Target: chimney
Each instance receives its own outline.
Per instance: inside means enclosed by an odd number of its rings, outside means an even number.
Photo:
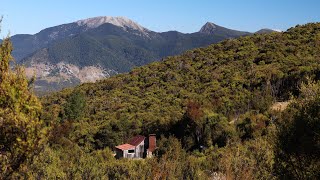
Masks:
[[[148,137],[149,141],[149,145],[148,149],[151,153],[152,152],[156,149],[156,134],[149,134],[149,139]]]

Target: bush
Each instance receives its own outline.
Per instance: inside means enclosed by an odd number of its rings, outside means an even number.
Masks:
[[[291,107],[283,117],[280,125],[278,131],[275,155],[276,153],[276,167],[275,169],[279,177],[283,179],[320,179],[320,106],[320,97],[319,93],[316,97],[305,102],[299,101],[291,106]]]

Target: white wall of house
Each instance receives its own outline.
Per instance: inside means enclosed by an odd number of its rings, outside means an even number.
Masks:
[[[135,158],[143,158],[144,150],[144,141],[143,141],[135,147]]]
[[[128,158],[135,158],[135,149],[128,149],[130,150],[125,150],[123,151],[124,155],[123,157]]]

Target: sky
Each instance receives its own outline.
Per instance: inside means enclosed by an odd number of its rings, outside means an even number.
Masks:
[[[123,16],[128,18],[153,31],[162,32],[171,30],[175,30],[186,33],[197,32],[207,22],[212,22],[218,25],[233,29],[245,31],[254,32],[262,28],[267,28],[281,30],[285,30],[298,24],[304,24],[310,22],[320,22],[320,0],[156,0],[58,0],[0,0],[0,13],[3,17],[3,21],[1,25],[1,36],[20,34],[34,34],[43,29],[54,26],[92,17],[101,16]]]

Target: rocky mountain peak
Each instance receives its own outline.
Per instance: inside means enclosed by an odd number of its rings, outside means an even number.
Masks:
[[[119,27],[126,28],[130,28],[143,32],[148,31],[147,29],[141,26],[135,22],[125,17],[121,17],[103,16],[98,16],[100,17],[95,17],[77,21],[76,23],[80,26],[86,26],[89,28],[94,28],[98,27],[103,24],[108,23],[112,24]]]
[[[199,32],[202,33],[210,34],[214,32],[216,30],[217,26],[218,25],[213,24],[215,23],[208,22],[203,26],[202,27]]]

